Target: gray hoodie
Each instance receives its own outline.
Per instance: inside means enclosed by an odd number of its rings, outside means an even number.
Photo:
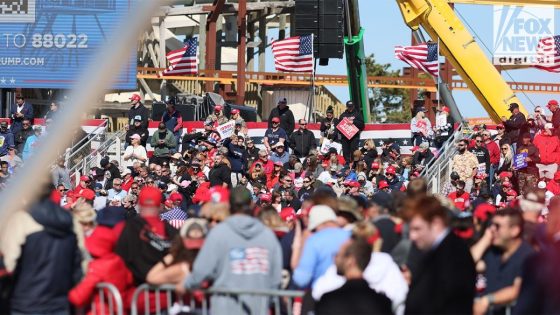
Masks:
[[[197,288],[203,280],[213,280],[212,288],[221,289],[252,290],[263,290],[278,289],[281,281],[282,259],[281,247],[273,232],[256,219],[246,215],[233,215],[210,231],[201,250],[194,263],[192,272],[185,281],[184,286],[188,289]],[[211,310],[210,314],[267,314],[268,302],[259,297],[242,295],[238,299],[220,295],[214,294],[210,300]]]

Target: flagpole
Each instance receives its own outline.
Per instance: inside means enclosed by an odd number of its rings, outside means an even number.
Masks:
[[[313,63],[313,66],[311,78],[311,98],[309,106],[308,118],[307,121],[311,123],[312,118],[312,114],[314,105],[315,87],[315,78],[316,64],[316,60],[314,57],[314,48],[313,43],[314,35],[312,32],[311,37],[311,47]]]
[[[438,76],[436,82],[437,82],[436,86],[437,94],[438,105],[438,109],[440,109],[440,83],[443,81],[441,80],[440,67],[439,59],[440,53],[440,39],[438,35],[437,50],[437,57],[438,72]]]

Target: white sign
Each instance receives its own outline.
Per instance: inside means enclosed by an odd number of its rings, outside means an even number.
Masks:
[[[541,39],[554,36],[555,27],[554,22],[554,8],[551,6],[531,7],[533,6],[506,6],[496,5],[493,10],[493,30],[494,50],[493,63],[496,65],[534,65],[539,63],[539,57],[538,50]]]
[[[323,138],[323,142],[320,150],[321,154],[327,154],[329,150],[331,147],[336,149],[339,155],[342,149],[342,145],[339,143],[330,141],[330,140],[325,138],[324,140]]]
[[[219,134],[220,135],[221,139],[229,138],[234,133],[235,129],[235,121],[230,121],[228,122],[223,124],[216,127],[216,130]]]

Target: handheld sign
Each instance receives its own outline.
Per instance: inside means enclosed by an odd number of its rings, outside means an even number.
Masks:
[[[331,141],[325,138],[321,146],[320,151],[321,154],[326,154],[328,153],[330,148],[335,148],[337,151],[337,153],[340,153],[342,149],[342,145],[339,143]]]
[[[337,129],[348,139],[352,139],[359,131],[359,130],[351,121],[346,118],[345,118],[341,120],[341,122],[337,125]]]
[[[226,138],[231,137],[235,130],[235,120],[234,122],[233,120],[216,127],[216,131],[220,134],[221,139],[225,139]]]
[[[524,153],[516,154],[514,157],[513,163],[513,167],[515,170],[519,170],[527,167],[527,164],[526,159],[528,155],[526,152],[522,152]]]

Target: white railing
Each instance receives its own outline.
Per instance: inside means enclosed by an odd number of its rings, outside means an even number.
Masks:
[[[428,164],[421,173],[420,176],[428,181],[428,190],[432,193],[440,193],[443,185],[449,178],[451,172],[452,160],[457,151],[456,145],[459,140],[470,137],[471,132],[467,125],[459,125],[459,126],[448,140],[443,145],[439,151],[438,156]]]

